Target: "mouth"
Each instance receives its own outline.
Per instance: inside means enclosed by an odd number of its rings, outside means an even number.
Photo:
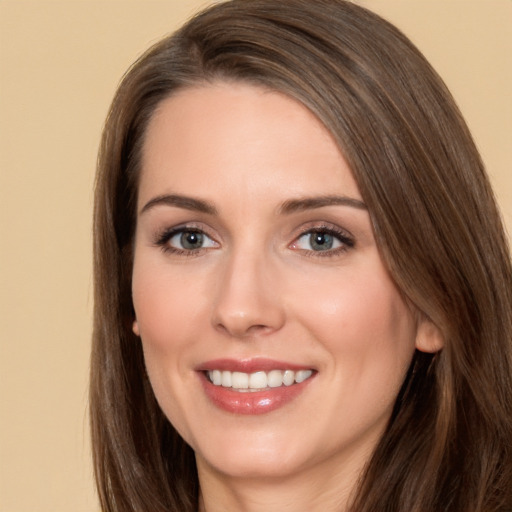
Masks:
[[[290,369],[284,370],[259,371],[251,373],[215,369],[204,372],[208,381],[215,386],[232,389],[241,392],[255,392],[284,387],[289,387],[303,382],[312,377],[313,373],[312,369],[295,371]]]
[[[251,415],[257,415],[272,412],[294,401],[303,394],[318,372],[312,368],[264,359],[252,359],[250,360],[217,360],[208,362],[196,368],[200,376],[206,396],[215,407],[234,414]]]

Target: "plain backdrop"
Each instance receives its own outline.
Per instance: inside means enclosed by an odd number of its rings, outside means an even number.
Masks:
[[[92,310],[91,245],[91,210],[96,154],[103,121],[113,94],[124,71],[144,49],[177,26],[207,2],[197,0],[135,1],[82,1],[0,0],[0,425],[0,512],[94,512],[99,510],[93,486],[87,418],[87,382]],[[510,233],[512,229],[512,65],[512,0],[359,0],[396,24],[417,44],[448,84],[468,121],[491,176]]]

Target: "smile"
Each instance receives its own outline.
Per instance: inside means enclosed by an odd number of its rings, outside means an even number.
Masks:
[[[299,384],[310,378],[313,374],[312,370],[301,370],[297,371],[289,370],[284,370],[258,371],[253,373],[235,372],[224,370],[210,370],[206,372],[207,379],[215,386],[233,389],[242,392],[253,392],[260,391],[271,388],[288,387],[295,384]]]
[[[316,369],[288,362],[262,358],[253,358],[244,360],[224,359],[218,359],[205,362],[195,368],[206,396],[215,407],[227,412],[242,415],[258,415],[272,412],[294,401],[304,394],[319,373]]]

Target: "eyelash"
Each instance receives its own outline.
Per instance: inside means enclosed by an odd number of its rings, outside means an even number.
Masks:
[[[305,227],[300,234],[295,238],[291,245],[296,245],[301,238],[307,235],[311,235],[315,233],[327,235],[334,237],[341,245],[336,248],[323,251],[317,251],[310,249],[306,249],[294,248],[304,253],[309,257],[316,257],[325,258],[337,256],[355,247],[355,242],[352,236],[345,231],[330,225],[318,225]],[[180,249],[172,246],[168,243],[175,235],[187,233],[203,235],[215,243],[218,243],[202,229],[199,227],[188,225],[166,229],[158,234],[155,241],[155,245],[161,248],[164,253],[168,253],[190,257],[199,255],[212,247],[201,247],[197,249]]]

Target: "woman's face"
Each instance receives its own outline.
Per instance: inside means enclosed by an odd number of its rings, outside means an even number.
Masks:
[[[142,159],[133,273],[134,331],[141,337],[148,374],[158,401],[166,416],[196,453],[199,470],[240,477],[287,476],[310,470],[325,475],[361,467],[383,432],[416,347],[426,349],[429,342],[386,271],[377,248],[369,215],[347,163],[323,125],[302,105],[283,95],[245,84],[218,84],[182,90],[163,102],[149,124]]]

